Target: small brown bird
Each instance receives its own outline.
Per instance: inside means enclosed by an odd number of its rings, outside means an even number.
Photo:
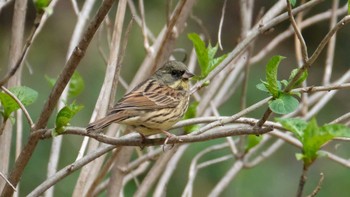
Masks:
[[[114,107],[108,112],[107,116],[92,123],[87,128],[87,132],[99,131],[110,125],[112,123],[118,123],[126,125],[131,129],[137,131],[143,137],[155,134],[162,133],[166,134],[170,138],[176,136],[166,131],[182,118],[188,107],[190,95],[189,94],[189,79],[195,75],[188,71],[186,67],[183,63],[176,61],[168,61],[164,66],[159,69],[148,79],[136,86],[132,91],[128,93],[116,103]]]

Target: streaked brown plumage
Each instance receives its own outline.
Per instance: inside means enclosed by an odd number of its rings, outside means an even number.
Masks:
[[[140,133],[142,137],[159,133],[164,133],[169,137],[173,136],[166,131],[173,125],[181,119],[187,109],[189,101],[189,86],[188,79],[195,75],[188,71],[186,67],[183,63],[176,61],[168,61],[164,66],[159,69],[147,80],[141,83],[119,100],[113,108],[108,112],[107,116],[92,123],[87,128],[88,132],[100,131],[112,123],[118,123],[126,125],[131,129]]]

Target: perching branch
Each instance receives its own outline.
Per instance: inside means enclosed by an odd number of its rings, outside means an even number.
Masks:
[[[144,140],[138,135],[132,135],[135,137],[130,137],[131,134],[122,137],[116,138],[107,136],[102,134],[92,133],[87,133],[84,128],[77,128],[71,127],[73,128],[69,128],[62,134],[65,135],[69,134],[74,135],[87,136],[101,142],[112,145],[119,146],[139,146],[141,147],[146,146],[150,146],[163,145],[166,139],[164,138],[148,138]],[[200,133],[197,135],[187,135],[177,136],[179,139],[171,138],[168,140],[168,144],[179,144],[206,141],[214,139],[221,138],[229,136],[248,135],[261,135],[268,132],[274,129],[271,127],[266,127],[258,129],[244,127],[242,128],[232,129],[219,132],[211,132],[209,131],[204,133]],[[48,130],[40,136],[43,139],[51,136],[51,130]]]

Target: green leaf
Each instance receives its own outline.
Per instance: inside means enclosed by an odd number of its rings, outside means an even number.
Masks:
[[[82,105],[76,105],[74,101],[73,103],[62,108],[58,113],[56,117],[56,122],[55,120],[56,126],[52,134],[54,136],[56,136],[64,132],[65,127],[69,124],[71,120],[76,114],[76,113],[80,111],[83,107]]]
[[[258,89],[265,92],[269,92],[268,88],[267,90],[268,83],[265,81],[261,80],[262,83],[257,84],[256,87]],[[282,89],[282,83],[279,81],[277,81],[277,86],[279,91],[283,90]]]
[[[267,84],[266,88],[267,88],[274,98],[277,98],[279,94],[279,91],[277,79],[277,74],[279,63],[282,62],[280,61],[286,57],[280,56],[273,56],[269,61],[267,64],[266,69],[266,80]]]
[[[286,80],[282,80],[281,83],[282,84],[285,86],[289,85],[288,84],[288,81]]]
[[[286,129],[294,133],[294,135],[300,140],[298,141],[303,141],[303,133],[306,128],[308,123],[304,120],[299,118],[276,118],[276,122],[277,121]]]
[[[76,97],[84,90],[85,86],[84,81],[80,74],[78,72],[74,72],[74,74],[72,76],[71,80],[69,84],[69,89],[68,96],[71,97]]]
[[[7,120],[12,112],[18,109],[19,109],[19,105],[7,94],[2,92],[0,94],[0,100],[3,107],[3,112],[2,114],[5,120]]]
[[[211,59],[210,58],[209,67],[206,74],[207,75],[222,62],[227,56],[227,54],[225,54],[217,58]]]
[[[327,124],[321,127],[320,128],[321,133],[327,133],[333,136],[334,137],[343,137],[350,138],[350,127],[340,124]]]
[[[17,86],[19,87],[14,87],[9,89],[21,102],[24,106],[27,106],[31,104],[36,100],[38,96],[38,92],[28,87],[24,86]]]
[[[45,78],[48,82],[50,86],[50,87],[54,87],[55,84],[57,80],[56,78],[52,78],[46,75],[45,74]]]
[[[200,36],[194,33],[190,33],[192,34],[188,34],[188,37],[192,42],[194,46],[197,56],[198,61],[201,71],[201,75],[198,76],[198,79],[203,79],[227,57],[227,53],[219,57],[215,58],[218,49],[218,45],[217,43],[214,47],[209,43],[207,48],[203,40],[201,40]]]
[[[348,0],[348,15],[350,15],[350,0]]]
[[[208,67],[209,63],[209,60],[207,50],[204,42],[200,37],[199,35],[194,33],[190,33],[189,35],[188,33],[188,37],[192,42],[194,46],[196,52],[199,65],[202,72],[206,71]]]
[[[281,123],[284,128],[293,132],[303,145],[303,154],[296,155],[298,159],[303,159],[305,165],[307,166],[311,165],[314,160],[323,155],[319,151],[322,146],[330,140],[336,137],[350,137],[350,128],[344,125],[338,124],[327,124],[323,126],[319,127],[315,118],[314,118],[307,123],[307,122],[301,119],[297,118],[288,118],[284,119],[280,118],[275,119]]]
[[[246,145],[245,150],[248,151],[252,148],[259,144],[262,139],[262,137],[260,134],[259,136],[253,135],[248,135],[247,140],[247,141]]]
[[[289,0],[289,1],[293,8],[294,6],[295,8],[296,2],[296,0]]]
[[[209,60],[214,59],[216,53],[218,49],[218,44],[216,44],[213,48],[209,42],[207,49],[208,57]]]
[[[296,153],[295,155],[297,160],[302,160],[306,157],[301,153]]]
[[[37,99],[38,95],[38,93],[34,90],[28,87],[22,86],[18,86],[20,87],[14,87],[9,89],[18,99],[25,106],[27,106],[31,104]],[[17,103],[12,97],[7,94],[1,91],[0,96],[0,100],[4,110],[3,113],[4,118],[7,119],[10,117],[10,114],[20,108],[20,107]]]
[[[317,122],[315,118],[313,118],[308,124],[304,132],[304,140],[302,141],[303,147],[304,157],[305,155],[304,161],[306,165],[310,165],[317,157],[317,152],[321,147],[322,145],[333,138],[333,136],[328,133],[322,132],[318,126]]]
[[[46,9],[44,8],[47,8],[51,1],[52,0],[34,0],[34,3],[35,7],[38,11],[42,11]]]
[[[199,102],[195,101],[196,102],[192,102],[188,108],[188,109],[185,114],[183,118],[184,120],[187,119],[193,118],[196,117],[197,109],[197,105],[198,107]],[[198,129],[199,127],[199,125],[188,125],[190,126],[185,126],[184,129],[186,133],[190,133]]]
[[[273,100],[269,102],[269,107],[274,113],[281,114],[287,114],[292,112],[298,108],[299,102],[297,99],[292,96],[288,94],[281,94],[278,98]]]
[[[265,84],[268,84],[264,81],[261,81],[263,82],[258,84],[257,83],[256,88],[264,92],[269,92],[269,90],[267,89]]]
[[[302,84],[302,82],[306,80],[308,76],[308,73],[306,69],[304,72],[303,70],[303,72],[299,78],[295,83],[293,86],[293,88],[298,86]],[[289,78],[289,82],[294,78],[299,71],[299,68],[295,69],[293,69],[291,73]]]

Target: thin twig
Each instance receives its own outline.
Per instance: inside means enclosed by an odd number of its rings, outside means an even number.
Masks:
[[[324,175],[321,171],[320,176],[320,178],[318,183],[316,187],[311,194],[306,197],[312,197],[316,196],[319,191],[320,191],[322,183],[323,183],[324,177]]]
[[[218,36],[218,43],[221,50],[223,50],[223,49],[221,41],[221,37],[222,27],[224,19],[225,13],[226,8],[227,0],[225,0],[222,8],[222,12],[219,25]]]
[[[350,112],[347,113],[337,118],[329,123],[330,124],[335,124],[340,123],[349,119],[350,117]]]
[[[17,192],[16,187],[14,187],[11,183],[2,173],[3,172],[0,172],[0,176],[12,187],[15,192]]]
[[[188,145],[183,145],[178,147],[176,151],[171,157],[171,158],[167,164],[165,169],[160,177],[157,185],[154,192],[153,196],[156,197],[162,197],[166,195],[166,190],[168,185],[170,185],[169,182],[171,179],[176,169],[178,169],[178,164],[180,160],[185,152],[189,147]],[[157,168],[159,167],[155,165],[152,167]],[[172,154],[171,152],[167,152],[166,154]]]
[[[260,163],[276,152],[284,143],[284,141],[280,139],[278,139],[266,150],[262,152],[253,160],[249,162],[247,161],[245,161],[245,167],[247,168],[251,168],[258,165]]]
[[[323,79],[323,85],[328,85],[331,79],[333,64],[335,54],[336,38],[336,34],[330,39],[327,50],[327,54],[326,58],[325,67]],[[337,16],[336,12],[338,8],[339,4],[339,0],[333,0],[331,12],[330,25],[330,29],[331,29],[336,25],[337,21]]]
[[[147,53],[152,53],[152,48],[151,48],[149,43],[147,34],[146,30],[147,28],[145,16],[144,9],[144,4],[143,0],[139,0],[139,7],[142,24],[142,30],[144,47]]]
[[[190,92],[192,93],[196,91],[201,88],[206,81],[210,81],[227,66],[229,62],[238,57],[251,43],[257,36],[263,33],[276,25],[280,23],[288,18],[288,14],[281,14],[280,16],[274,17],[274,15],[268,12],[269,15],[265,15],[261,20],[263,21],[267,21],[266,24],[262,25],[257,25],[252,29],[247,37],[240,42],[216,68],[210,72],[206,78],[198,82],[192,87]],[[302,5],[297,8],[293,9],[292,13],[294,14],[298,13],[315,5],[323,1],[324,0],[314,0],[306,3]],[[283,6],[285,5],[283,4],[277,4]],[[279,9],[275,9],[273,10],[277,10]],[[270,18],[273,17],[275,18]]]
[[[270,40],[269,44],[259,51],[259,53],[252,57],[250,60],[249,64],[255,64],[267,56],[267,54],[273,50],[273,49],[290,36],[294,34],[294,32],[292,27],[291,25],[288,29],[281,33],[277,36],[271,41]],[[331,16],[331,10],[329,10],[322,13],[317,14],[306,19],[300,24],[300,28],[304,29],[305,28],[310,26],[316,23],[321,22],[325,20],[328,20]],[[347,5],[345,4],[342,8],[337,10],[336,14],[338,16],[342,15],[347,12]]]
[[[201,158],[208,153],[210,153],[214,151],[221,150],[228,147],[228,143],[223,143],[225,144],[220,144],[211,146],[207,148],[206,148],[195,155],[195,156],[192,160],[189,168],[188,179],[187,183],[183,192],[182,196],[189,196],[189,197],[193,196],[193,186],[195,178],[199,169],[198,166],[198,162],[200,158]]]
[[[72,173],[84,166],[88,163],[94,160],[104,154],[112,150],[117,147],[110,145],[104,145],[93,151],[87,155],[60,170],[53,176],[47,179],[32,191],[26,196],[29,197],[34,197],[39,196],[49,188],[57,182]]]
[[[128,6],[131,12],[133,17],[138,25],[142,28],[142,21],[140,16],[138,16],[134,3],[132,0],[128,0]],[[153,42],[155,41],[155,37],[151,31],[147,27],[146,25],[145,28],[148,38]]]
[[[111,156],[104,165],[99,172],[99,174],[94,180],[89,188],[87,192],[87,197],[91,197],[95,191],[98,185],[103,179],[107,173],[110,169],[115,160],[116,157],[120,149],[116,149],[112,154]]]
[[[286,0],[287,4],[287,9],[289,17],[295,33],[297,36],[301,45],[301,49],[304,63],[308,61],[308,56],[307,47],[304,39],[297,25],[293,15],[292,12],[292,8],[289,0]]]
[[[166,165],[170,159],[171,159],[173,154],[177,151],[177,147],[173,147],[172,149],[165,154],[161,155],[159,159],[155,162],[154,166],[149,171],[143,181],[134,194],[135,197],[146,197],[148,193],[148,192],[152,187],[155,182],[162,173],[166,166]]]
[[[77,15],[75,16],[79,16],[80,13],[78,5],[76,1],[77,0],[70,0],[71,3],[75,14]]]
[[[333,35],[348,23],[350,22],[350,15],[349,15],[347,16],[346,16],[335,25],[335,27],[330,30],[323,39],[318,46],[312,55],[306,63],[300,68],[298,72],[285,89],[287,91],[289,91],[300,77],[304,71],[308,69],[316,60],[322,51]]]
[[[25,107],[22,103],[13,93],[3,86],[1,86],[1,89],[13,99],[15,100],[15,101],[20,107],[24,113],[27,119],[28,123],[30,126],[32,128],[34,124],[30,116],[28,111],[27,111]]]
[[[10,78],[15,74],[22,64],[23,60],[27,53],[34,38],[34,36],[40,24],[41,18],[43,17],[44,13],[45,12],[39,12],[41,13],[37,13],[35,20],[34,19],[33,27],[28,37],[21,54],[14,65],[3,78],[0,82],[0,86],[2,86],[7,83]]]
[[[238,173],[239,172],[243,169],[244,165],[242,160],[237,160],[233,165],[231,168],[216,185],[213,190],[212,190],[208,196],[209,197],[213,197],[220,196],[220,194],[224,189]]]

